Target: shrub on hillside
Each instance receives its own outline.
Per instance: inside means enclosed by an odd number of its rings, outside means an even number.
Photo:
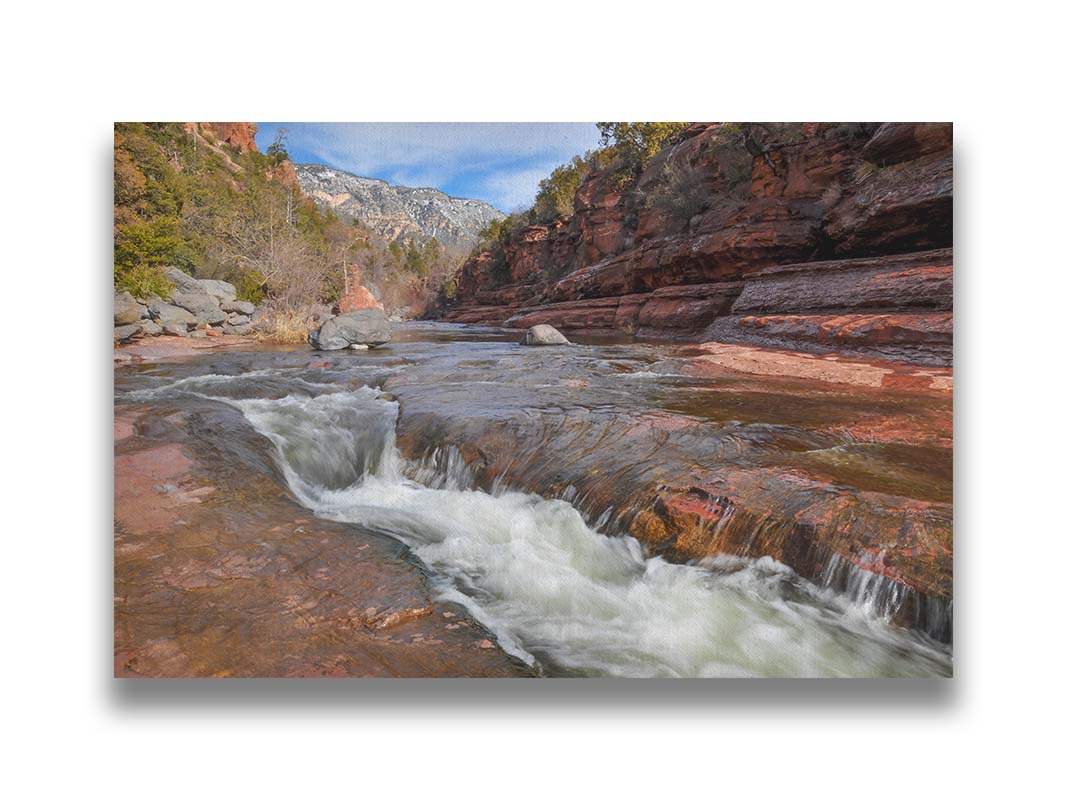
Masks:
[[[142,300],[154,295],[163,298],[169,298],[174,288],[164,275],[163,268],[159,266],[137,265],[121,272],[116,269],[115,282],[116,291],[129,291],[131,295]]]
[[[597,127],[601,135],[601,147],[597,154],[599,166],[615,174],[621,184],[636,178],[648,163],[661,149],[675,140],[689,124],[685,122],[597,122]]]
[[[574,213],[574,198],[578,188],[591,171],[594,161],[589,153],[584,156],[576,156],[568,163],[555,168],[549,176],[541,181],[533,208],[533,217],[540,222],[544,222]]]
[[[152,292],[165,266],[175,266],[199,277],[221,278],[236,284],[244,298],[257,303],[268,298],[293,307],[335,298],[343,284],[343,266],[362,236],[356,228],[317,208],[296,186],[274,179],[277,165],[287,158],[282,137],[268,154],[227,149],[222,154],[209,140],[196,136],[177,123],[118,123],[115,127],[115,286]]]

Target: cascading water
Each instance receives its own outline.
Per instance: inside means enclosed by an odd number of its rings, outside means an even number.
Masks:
[[[790,569],[770,560],[716,559],[698,567],[644,558],[640,544],[629,536],[609,537],[598,533],[570,503],[507,490],[492,495],[472,488],[464,466],[452,458],[438,471],[410,467],[408,478],[393,439],[398,406],[367,387],[355,391],[268,399],[232,400],[255,428],[273,442],[289,486],[303,504],[321,516],[372,528],[401,539],[435,576],[441,594],[464,605],[508,650],[529,663],[538,661],[550,672],[637,676],[685,676],[928,675],[948,672],[945,653],[866,613],[864,609],[798,578]]]
[[[633,537],[604,535],[573,504],[498,487],[491,493],[474,489],[472,476],[456,451],[441,450],[427,463],[405,462],[394,444],[399,405],[374,388],[314,382],[286,370],[257,370],[237,375],[201,375],[126,395],[133,400],[185,393],[233,405],[275,447],[277,462],[297,500],[321,517],[371,528],[404,542],[427,569],[440,596],[463,604],[510,653],[554,675],[676,676],[918,676],[951,674],[950,651],[922,636],[891,625],[870,604],[810,583],[773,559],[715,558],[693,566],[647,557]]]

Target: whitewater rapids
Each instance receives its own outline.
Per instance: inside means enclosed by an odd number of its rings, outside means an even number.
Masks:
[[[951,674],[951,659],[946,649],[872,614],[870,609],[802,579],[787,567],[770,559],[720,558],[685,566],[647,557],[633,537],[604,535],[570,503],[501,488],[489,493],[473,488],[471,475],[456,453],[439,453],[431,463],[406,463],[394,445],[398,406],[369,386],[346,392],[324,384],[316,397],[300,392],[273,399],[242,399],[239,386],[267,376],[249,373],[243,376],[201,376],[168,387],[232,404],[275,446],[277,463],[296,498],[317,515],[379,531],[402,541],[426,568],[440,597],[460,603],[512,654],[552,675],[601,675],[637,677],[790,676],[928,676]]]

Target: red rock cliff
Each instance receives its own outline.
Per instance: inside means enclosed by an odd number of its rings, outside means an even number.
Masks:
[[[440,314],[444,320],[521,327],[545,322],[566,330],[620,331],[644,336],[753,343],[819,352],[842,350],[925,364],[951,364],[952,300],[952,130],[948,123],[847,123],[759,124],[693,123],[676,142],[653,158],[636,181],[620,188],[614,176],[595,172],[578,188],[573,215],[517,231],[498,251],[476,254],[462,267],[454,300]]]
[[[242,152],[252,151],[257,152],[255,138],[258,128],[257,124],[253,122],[199,122],[189,124],[195,126],[199,133],[212,137],[217,143],[231,146]]]

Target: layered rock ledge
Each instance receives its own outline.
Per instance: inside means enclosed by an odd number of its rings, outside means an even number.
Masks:
[[[655,553],[683,563],[718,555],[775,558],[815,582],[855,596],[900,623],[944,640],[951,640],[952,566],[952,371],[944,368],[907,366],[892,360],[791,352],[733,344],[711,343],[675,349],[674,355],[631,373],[611,373],[603,363],[570,351],[546,354],[534,375],[525,364],[466,360],[444,366],[451,378],[445,386],[409,370],[384,384],[400,401],[398,444],[409,458],[426,459],[455,447],[486,489],[500,482],[545,496],[569,499],[607,532],[629,532]],[[494,382],[493,400],[484,399],[483,383]],[[577,359],[573,370],[563,361]]]
[[[524,328],[543,323],[568,331],[613,331],[654,338],[754,343],[813,352],[839,351],[930,365],[951,364],[952,260],[952,137],[949,123],[815,124],[777,126],[694,123],[675,145],[656,156],[633,185],[619,189],[611,176],[594,172],[578,189],[573,216],[526,228],[513,235],[498,253],[477,253],[462,268],[455,299],[436,313],[445,321]]]

